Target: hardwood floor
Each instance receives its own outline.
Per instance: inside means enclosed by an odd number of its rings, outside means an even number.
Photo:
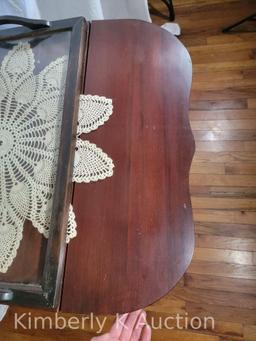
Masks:
[[[153,340],[158,341],[256,341],[256,152],[256,33],[221,34],[221,29],[256,11],[256,0],[174,0],[176,19],[182,29],[181,39],[191,54],[193,65],[193,83],[191,97],[190,114],[191,124],[196,141],[196,152],[192,166],[190,180],[193,210],[196,229],[196,249],[191,265],[181,281],[170,293],[147,309],[149,321],[153,318],[158,321],[177,314],[188,318],[188,328],[183,330],[163,328],[153,332]],[[72,330],[68,328],[61,330],[24,330],[20,328],[14,331],[13,322],[15,312],[22,313],[31,310],[11,307],[6,318],[0,325],[0,340],[20,340],[24,341],[37,340],[90,340],[95,330],[87,323],[84,329]],[[216,321],[214,330],[207,323],[206,328],[192,329],[191,320],[195,316],[203,318],[210,316]],[[164,10],[164,5],[157,0],[151,1]],[[164,20],[154,17],[154,22],[161,24]],[[33,311],[31,316],[39,316],[43,312]],[[110,318],[105,329],[106,331],[112,322]],[[51,315],[44,311],[43,315]]]

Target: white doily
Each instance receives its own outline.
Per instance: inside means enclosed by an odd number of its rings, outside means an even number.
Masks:
[[[87,95],[81,95],[80,98],[79,116],[78,123],[78,127],[77,134],[80,135],[83,133],[88,133],[96,129],[100,126],[104,124],[109,118],[113,111],[112,100],[104,97],[95,96]]]
[[[52,202],[57,166],[65,84],[67,61],[66,55],[57,59],[44,68],[40,73],[34,74],[35,63],[33,51],[28,43],[21,43],[12,48],[4,58],[0,68],[0,272],[6,272],[15,257],[23,235],[23,226],[26,219],[30,220],[35,228],[47,238],[49,233]],[[95,129],[107,120],[112,111],[111,101],[97,97],[96,101],[90,96],[82,96],[81,109],[86,104],[88,109],[79,114],[79,134]],[[87,173],[88,165],[84,166],[76,159],[93,162],[96,169],[102,170],[102,162],[110,167],[104,171],[98,179],[109,176],[113,170],[113,164],[105,153],[100,154],[98,148],[88,142],[84,142],[78,137],[78,147],[79,157],[75,156],[74,178],[79,177],[81,181],[88,181]],[[70,208],[67,242],[76,234],[74,213]],[[89,111],[90,120],[84,117]],[[79,148],[84,143],[85,149]],[[100,109],[97,114],[97,107]]]
[[[94,181],[102,180],[113,175],[113,166],[114,168],[113,162],[103,151],[94,144],[90,143],[91,142],[80,140],[82,139],[77,139],[75,158],[74,167],[73,181],[79,183],[84,182],[88,183]]]
[[[71,205],[70,204],[69,213],[68,222],[68,226],[66,236],[66,243],[69,243],[71,239],[75,238],[77,235],[77,224],[75,219],[75,215],[73,210],[73,206]]]
[[[104,124],[109,118],[113,111],[112,100],[104,97],[85,95],[80,95],[80,102],[78,118],[78,122],[77,139],[75,156],[73,174],[73,182],[81,183],[82,182],[88,183],[94,181],[102,180],[113,175],[114,164],[111,158],[94,144],[80,138],[79,136],[84,133],[88,133],[98,128],[99,126]],[[67,243],[77,235],[76,230],[77,225],[75,220],[75,216],[72,205],[69,212],[69,227],[67,231]]]
[[[67,60],[66,56],[59,58],[50,64],[38,74],[33,73],[35,64],[33,51],[27,42],[14,47],[5,57],[0,68],[0,268],[1,272],[6,272],[16,255],[22,236],[23,226],[26,219],[30,220],[37,229],[47,237],[49,228],[53,190],[57,166],[58,145],[61,123],[61,116],[63,109],[63,100]]]

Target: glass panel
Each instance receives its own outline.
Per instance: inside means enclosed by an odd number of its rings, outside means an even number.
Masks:
[[[70,32],[63,32],[55,34],[19,41],[0,42],[0,282],[40,284],[44,265],[52,211],[52,200],[54,192],[59,149],[66,75],[70,42]]]

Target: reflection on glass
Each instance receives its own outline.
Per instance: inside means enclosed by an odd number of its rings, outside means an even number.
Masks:
[[[17,275],[20,281],[35,281],[35,272],[41,273],[38,268],[42,261],[45,248],[45,242],[41,236],[35,236],[35,227],[46,239],[49,235],[49,231],[52,211],[52,202],[54,191],[58,159],[65,87],[66,72],[68,59],[68,46],[67,42],[68,32],[52,37],[48,37],[39,41],[23,41],[16,43],[7,50],[0,47],[0,53],[2,58],[0,66],[0,281],[4,278],[2,274],[10,271],[15,275],[7,280],[17,280]],[[33,271],[28,272],[24,264],[29,258],[29,250],[34,251],[34,255],[30,254]],[[24,269],[18,275],[13,273],[13,268],[18,267]],[[25,228],[30,229],[30,233],[26,233]],[[32,258],[36,255],[35,262]]]

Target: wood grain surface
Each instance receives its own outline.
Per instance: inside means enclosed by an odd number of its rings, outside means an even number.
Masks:
[[[186,50],[178,40],[169,33],[154,25],[138,21],[126,20],[118,21],[93,22],[91,27],[85,86],[85,94],[96,94],[105,96],[113,99],[114,113],[107,123],[96,131],[83,137],[104,149],[113,159],[115,166],[113,177],[95,183],[75,185],[73,206],[76,213],[78,228],[78,236],[68,247],[61,311],[83,313],[89,312],[102,313],[128,312],[144,307],[158,299],[169,291],[183,275],[191,260],[194,246],[194,233],[189,189],[188,174],[194,150],[194,140],[190,129],[187,112],[191,80],[191,60]]]

